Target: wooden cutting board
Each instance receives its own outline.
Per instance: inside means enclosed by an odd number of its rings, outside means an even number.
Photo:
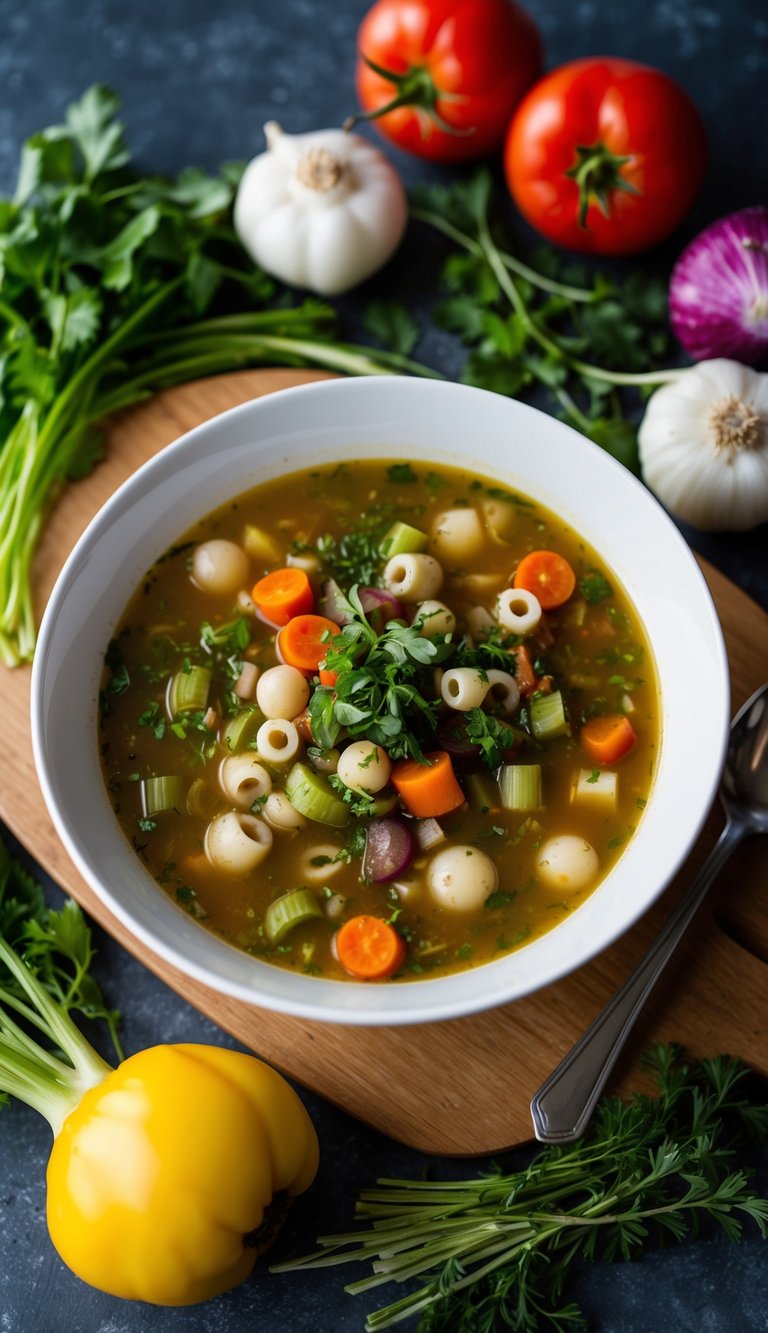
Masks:
[[[1,666],[5,743],[0,776],[0,816],[55,879],[118,940],[192,1004],[284,1072],[390,1136],[419,1149],[440,1154],[487,1154],[531,1138],[528,1100],[641,955],[667,916],[676,896],[715,839],[722,821],[718,808],[711,814],[704,834],[678,880],[636,926],[608,951],[563,981],[521,1001],[472,1017],[440,1024],[401,1028],[352,1028],[308,1022],[276,1014],[227,998],[189,979],[153,955],[108,914],[71,864],[47,815],[34,773],[28,724],[29,667],[11,671]],[[636,1060],[643,1047],[656,1040],[682,1041],[694,1055],[734,1053],[768,1075],[768,882],[765,844],[754,838],[738,850],[655,992],[614,1077],[612,1089],[625,1092],[645,1086]],[[34,574],[41,610],[66,555],[96,510],[132,471],[178,435],[223,410],[263,394],[326,376],[321,372],[262,370],[223,376],[168,391],[110,424],[108,457],[88,479],[68,488],[49,520]],[[701,561],[723,623],[731,668],[734,711],[768,675],[768,616],[718,572]]]

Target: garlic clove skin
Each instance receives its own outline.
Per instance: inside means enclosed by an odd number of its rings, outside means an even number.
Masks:
[[[658,389],[650,399],[637,437],[644,481],[672,514],[704,531],[746,531],[768,520],[768,376],[727,359],[712,359],[682,371],[678,379]]]
[[[252,160],[245,170],[235,200],[234,225],[242,244],[257,264],[286,283],[327,296],[339,295],[360,283],[387,262],[401,240],[407,221],[407,201],[400,177],[381,151],[358,135],[334,129],[296,135],[286,135],[274,121],[265,126],[268,150]]]

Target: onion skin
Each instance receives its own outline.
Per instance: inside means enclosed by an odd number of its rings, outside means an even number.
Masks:
[[[672,272],[669,293],[670,320],[674,334],[691,357],[697,361],[726,357],[757,368],[768,366],[768,207],[753,207],[739,211],[710,225],[683,251]]]

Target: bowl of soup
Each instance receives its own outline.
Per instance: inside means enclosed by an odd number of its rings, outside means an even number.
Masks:
[[[130,477],[95,518],[63,569],[44,617],[32,682],[33,745],[46,804],[74,863],[111,911],[150,949],[193,977],[238,999],[307,1018],[361,1024],[424,1022],[465,1015],[544,987],[606,947],[647,909],[682,864],[710,807],[722,765],[728,722],[728,672],[720,626],[703,577],[676,528],[641,484],[614,460],[560,422],[517,402],[463,386],[386,377],[309,385],[250,402],[191,431]]]

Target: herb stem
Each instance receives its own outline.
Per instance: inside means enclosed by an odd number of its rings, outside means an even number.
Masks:
[[[478,230],[481,250],[516,313],[530,334],[548,354],[558,361],[564,362],[574,371],[587,378],[617,386],[656,386],[676,381],[685,372],[681,369],[671,369],[637,373],[613,371],[591,364],[573,356],[546,333],[531,314],[503,263],[491,235],[485,215],[479,222]]]
[[[561,283],[540,273],[506,251],[498,250],[499,258],[504,266],[539,289],[577,303],[591,304],[600,298],[594,290]],[[478,257],[483,257],[483,249],[473,238],[436,213],[416,206],[411,206],[411,217],[416,220],[423,221],[464,247],[467,251]]]

